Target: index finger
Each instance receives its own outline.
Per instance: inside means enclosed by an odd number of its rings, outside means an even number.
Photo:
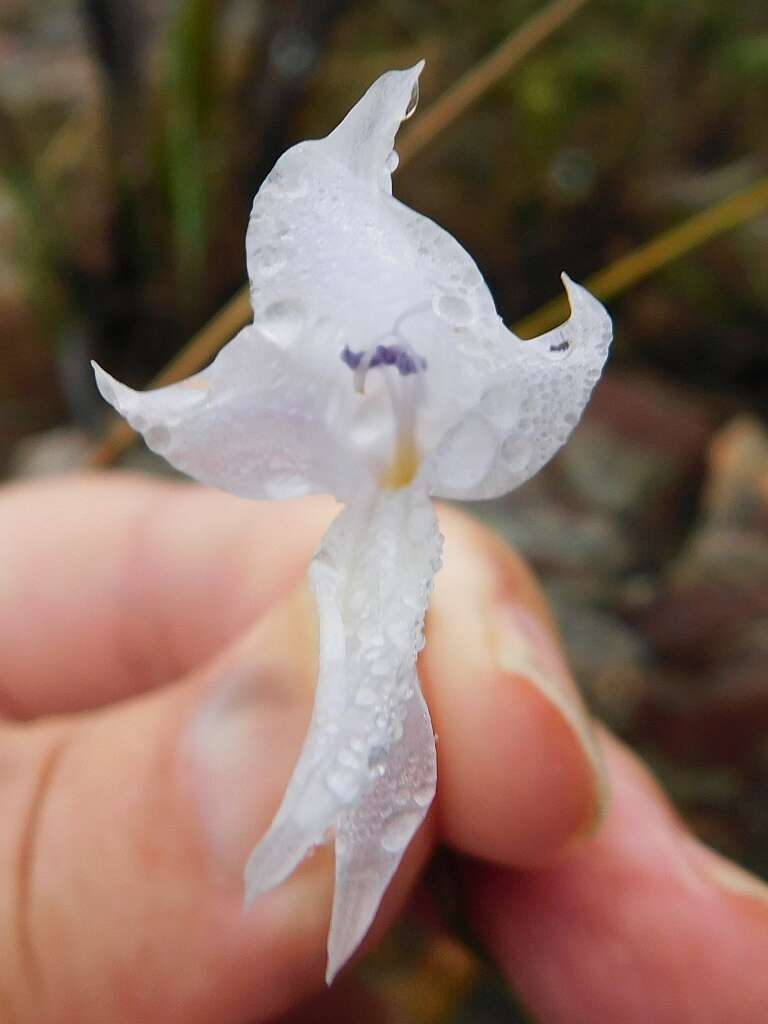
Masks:
[[[185,484],[155,481],[129,473],[20,484],[6,489],[0,499],[0,714],[21,719],[94,707],[147,690],[178,677],[222,649],[294,587],[304,573],[315,546],[333,512],[332,501],[305,499],[280,503],[250,502]]]

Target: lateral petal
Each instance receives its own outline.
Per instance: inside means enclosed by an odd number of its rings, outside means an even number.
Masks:
[[[606,360],[612,335],[611,321],[603,305],[585,289],[562,274],[571,306],[571,316],[565,323],[535,339],[524,341],[506,331],[506,364],[490,377],[479,401],[461,417],[432,455],[427,471],[431,493],[444,498],[485,499],[503,495],[532,477],[563,445],[579,419]]]
[[[247,326],[225,347],[207,369],[177,384],[141,393],[119,383],[94,362],[97,383],[103,397],[145,438],[147,445],[179,470],[201,482],[247,498],[290,498],[309,493],[332,493],[342,498],[357,489],[367,470],[348,445],[344,419],[334,408],[335,391],[313,372],[310,364],[272,343],[253,326]]]

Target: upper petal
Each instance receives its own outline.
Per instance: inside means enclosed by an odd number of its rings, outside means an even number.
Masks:
[[[97,384],[104,398],[143,435],[148,445],[176,468],[203,483],[249,498],[289,498],[309,493],[328,492],[343,498],[354,492],[367,472],[347,443],[344,419],[333,406],[334,393],[312,374],[311,368],[262,336],[253,326],[245,327],[219,354],[207,369],[181,383],[141,393],[118,382],[94,363]]]
[[[337,380],[349,386],[349,372],[338,357],[344,344],[358,352],[382,343],[408,344],[426,360],[425,399],[416,423],[420,450],[430,451],[461,412],[478,402],[490,376],[506,361],[501,348],[502,326],[487,287],[473,259],[449,233],[392,197],[390,152],[396,126],[405,115],[421,65],[407,71],[390,72],[377,81],[335,130],[323,139],[300,143],[282,156],[255,197],[246,243],[255,324],[279,344],[291,347],[297,322],[312,330],[318,322],[333,323],[335,330],[324,335],[330,346],[324,352],[318,339],[317,358]],[[286,323],[285,310],[291,311],[291,323]]]
[[[432,494],[447,498],[476,499],[496,497],[522,484],[542,467],[564,443],[578,421],[605,362],[612,335],[611,321],[605,309],[586,289],[562,275],[571,307],[571,316],[563,325],[535,339],[524,341],[506,331],[507,362],[491,378],[476,404],[460,418],[433,454],[425,471]]]
[[[418,80],[425,63],[422,59],[410,69],[389,71],[379,77],[341,122],[327,137],[324,142],[327,151],[331,153],[353,173],[362,179],[383,184],[384,188],[391,190],[391,179],[386,164],[392,150],[396,133],[402,121],[412,114],[418,99]]]

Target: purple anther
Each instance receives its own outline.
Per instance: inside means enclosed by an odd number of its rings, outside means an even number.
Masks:
[[[378,344],[368,357],[365,351],[356,352],[345,346],[340,355],[343,362],[351,369],[356,371],[367,357],[366,370],[375,368],[379,366],[395,366],[401,376],[409,376],[427,369],[427,360],[412,351],[409,346],[393,345],[389,346]]]
[[[364,352],[356,352],[350,349],[349,346],[345,346],[340,355],[342,360],[350,369],[355,370],[358,368],[363,358]]]
[[[397,354],[396,362],[395,364],[400,374],[405,376],[417,372],[417,367],[416,362],[411,354],[404,350],[400,350]]]
[[[399,351],[397,346],[392,347],[384,345],[377,345],[370,364],[373,367],[379,365],[396,365]]]

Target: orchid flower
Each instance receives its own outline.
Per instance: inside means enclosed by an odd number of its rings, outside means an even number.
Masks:
[[[199,481],[251,499],[285,499],[312,493],[331,493],[345,506],[324,537],[308,572],[319,615],[319,679],[310,727],[280,807],[246,866],[246,903],[284,881],[315,846],[334,840],[335,890],[328,946],[328,981],[352,954],[367,931],[404,852],[430,807],[436,788],[435,738],[415,667],[433,578],[441,563],[442,540],[431,498],[486,499],[509,492],[534,474],[565,441],[581,414],[604,363],[612,334],[608,313],[586,290],[563,277],[572,310],[568,322],[534,340],[523,341],[505,328],[475,262],[450,234],[392,197],[395,131],[415,107],[422,63],[381,76],[329,136],[295,145],[280,158],[255,197],[246,242],[254,320],[223,348],[209,368],[178,384],[138,394],[94,365],[100,392],[159,455]]]

